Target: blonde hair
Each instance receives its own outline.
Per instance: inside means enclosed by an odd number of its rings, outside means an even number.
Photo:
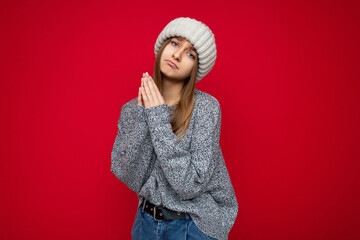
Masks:
[[[199,62],[198,61],[198,56],[197,59],[189,77],[186,78],[182,89],[180,95],[180,100],[176,107],[175,111],[170,123],[171,123],[174,134],[178,136],[178,141],[181,141],[187,130],[188,129],[195,102],[195,85]],[[164,48],[171,42],[171,38],[167,38],[161,46],[156,56],[154,67],[153,78],[158,88],[161,93],[163,92],[162,85],[163,85],[162,74],[160,70],[160,61]]]

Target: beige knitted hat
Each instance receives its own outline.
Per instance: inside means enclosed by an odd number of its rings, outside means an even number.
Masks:
[[[161,46],[165,40],[171,37],[178,36],[186,38],[190,42],[192,43],[198,54],[199,64],[196,82],[200,81],[206,74],[208,74],[213,67],[216,59],[217,53],[214,35],[207,25],[201,22],[191,18],[185,17],[180,17],[175,19],[168,23],[159,35],[156,41],[154,51],[156,56]]]

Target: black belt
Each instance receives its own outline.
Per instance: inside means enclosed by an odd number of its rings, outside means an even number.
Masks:
[[[167,208],[161,206],[157,206],[153,204],[145,199],[144,199],[141,205],[140,204],[141,209],[145,203],[144,211],[152,216],[153,216],[154,220],[159,221],[167,220],[171,220],[186,219],[186,217],[187,213],[174,211]]]

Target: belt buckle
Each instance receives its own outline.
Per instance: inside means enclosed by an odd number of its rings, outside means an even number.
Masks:
[[[154,206],[154,210],[153,214],[154,220],[159,221],[163,221],[165,220],[157,219],[156,218],[156,208],[159,206]]]

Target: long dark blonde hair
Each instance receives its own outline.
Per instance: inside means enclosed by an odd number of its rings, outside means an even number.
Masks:
[[[198,67],[198,55],[196,52],[196,59],[197,59],[189,77],[186,78],[182,89],[180,95],[180,100],[177,105],[170,123],[171,123],[174,134],[178,136],[178,141],[181,141],[187,130],[189,126],[195,102],[195,86]],[[153,75],[153,79],[161,93],[163,92],[162,84],[163,86],[162,74],[160,70],[160,61],[164,48],[171,42],[171,38],[167,38],[162,45],[157,53],[155,62]]]

